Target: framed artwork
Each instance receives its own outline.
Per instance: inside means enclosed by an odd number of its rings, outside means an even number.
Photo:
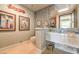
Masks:
[[[22,16],[19,16],[19,30],[22,31],[30,30],[30,18]]]
[[[8,31],[9,30],[14,31],[16,28],[16,15],[3,11],[0,10],[0,31]]]
[[[56,28],[56,17],[52,17],[50,20],[50,27],[55,28]]]

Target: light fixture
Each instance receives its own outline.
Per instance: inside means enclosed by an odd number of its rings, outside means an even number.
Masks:
[[[69,8],[66,8],[58,10],[58,12],[61,12],[69,10]]]

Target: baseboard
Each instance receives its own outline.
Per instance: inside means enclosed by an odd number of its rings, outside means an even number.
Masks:
[[[28,40],[23,40],[25,41],[20,41],[10,45],[0,48],[0,50],[3,50],[14,47],[20,43],[22,43]]]
[[[10,48],[11,48],[17,45],[19,43],[14,43],[16,44],[12,44],[5,47],[0,48],[0,50],[4,50]]]

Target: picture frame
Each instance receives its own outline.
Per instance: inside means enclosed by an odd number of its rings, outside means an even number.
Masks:
[[[28,17],[23,16],[19,16],[19,30],[21,31],[25,31],[30,30],[30,18]]]
[[[11,13],[10,13],[0,10],[0,31],[15,31],[16,29],[16,15]]]

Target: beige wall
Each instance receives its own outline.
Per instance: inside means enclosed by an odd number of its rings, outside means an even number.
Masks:
[[[8,31],[2,32],[4,31],[0,32],[0,48],[6,46],[20,41],[27,40],[30,36],[34,35],[34,30],[33,32],[34,26],[34,13],[28,9],[23,7],[20,5],[15,5],[16,7],[24,9],[26,12],[25,14],[19,13],[16,11],[10,9],[9,10],[7,6],[9,5],[0,4],[0,10],[6,11],[7,12],[12,13],[16,15],[16,31]],[[30,29],[32,30],[28,31],[19,31],[19,21],[18,17],[19,15],[23,16],[30,17]]]
[[[77,28],[79,28],[79,5],[77,5]]]

